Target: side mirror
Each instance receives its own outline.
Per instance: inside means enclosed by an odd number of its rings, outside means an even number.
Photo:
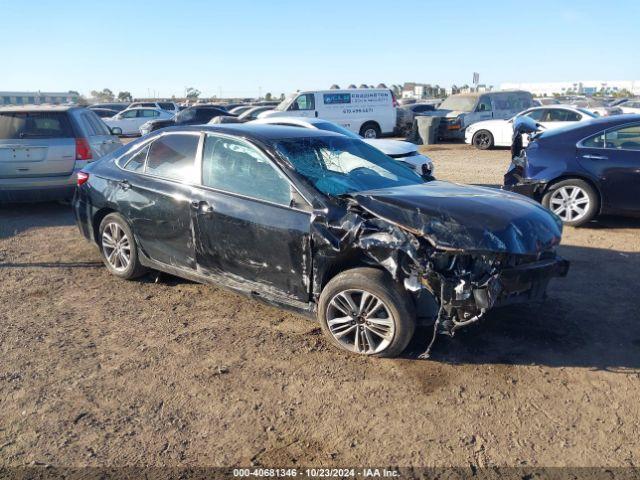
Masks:
[[[110,130],[112,135],[116,135],[117,136],[122,135],[122,129],[119,127],[111,127]]]

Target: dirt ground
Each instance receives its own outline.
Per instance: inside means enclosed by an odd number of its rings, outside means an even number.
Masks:
[[[229,292],[163,275],[132,282],[117,280],[102,267],[98,254],[78,233],[68,206],[41,204],[0,208],[0,466],[49,464],[59,466],[180,466],[381,466],[640,466],[640,296],[637,291],[640,268],[640,220],[609,218],[582,229],[566,228],[561,253],[573,263],[568,278],[553,281],[545,304],[494,311],[485,322],[459,332],[454,339],[439,337],[432,360],[417,360],[430,332],[420,330],[403,359],[380,360],[354,357],[331,348],[314,322]],[[508,162],[508,150],[479,152],[463,145],[437,145],[424,149],[434,160],[439,178],[468,183],[498,185]]]

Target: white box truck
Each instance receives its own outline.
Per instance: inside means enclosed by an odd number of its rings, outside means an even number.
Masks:
[[[396,128],[397,120],[397,102],[391,90],[387,89],[358,89],[311,91],[298,92],[291,95],[271,111],[260,113],[259,118],[275,116],[287,116],[316,117],[336,123],[356,133],[365,138],[378,138],[384,135],[392,134]]]

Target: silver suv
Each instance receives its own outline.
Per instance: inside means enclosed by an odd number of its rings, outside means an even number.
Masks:
[[[77,172],[90,162],[98,159],[121,146],[120,141],[93,111],[83,108],[64,106],[21,106],[0,108],[0,202],[35,201],[71,198],[75,189]]]

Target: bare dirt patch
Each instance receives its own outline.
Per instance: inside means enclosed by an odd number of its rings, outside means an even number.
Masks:
[[[328,346],[315,323],[214,287],[200,285],[164,275],[127,283],[110,276],[101,265],[98,253],[79,236],[68,206],[42,204],[0,207],[0,463],[9,467],[37,462],[61,466],[110,465],[192,465],[343,466],[347,465],[482,466],[638,466],[640,455],[640,299],[636,292],[640,267],[640,220],[604,219],[585,229],[566,228],[561,253],[573,263],[568,279],[554,281],[545,304],[495,311],[484,323],[460,332],[454,339],[440,338],[431,361],[416,360],[430,332],[419,331],[405,358],[393,360],[365,359],[344,354]],[[480,152],[462,145],[438,145],[422,149],[435,160],[437,177],[460,182],[497,186],[508,163],[507,150]]]

